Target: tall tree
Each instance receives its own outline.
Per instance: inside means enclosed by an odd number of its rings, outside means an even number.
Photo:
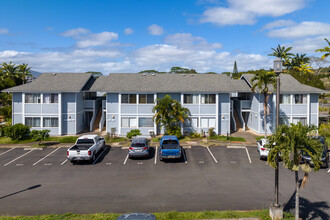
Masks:
[[[172,67],[170,71],[170,72],[175,73],[188,73],[195,74],[197,73],[195,69],[190,69],[178,67],[176,66],[177,67]]]
[[[314,171],[318,171],[320,167],[320,160],[323,150],[320,141],[309,136],[316,128],[315,126],[305,126],[298,122],[298,124],[285,125],[281,125],[272,136],[268,138],[269,140],[270,151],[268,157],[268,162],[272,167],[276,168],[276,156],[281,155],[285,167],[286,167],[290,170],[295,172],[295,182],[296,186],[295,189],[296,193],[295,206],[295,219],[298,220],[299,218],[299,179],[298,172],[300,168],[304,173],[304,177],[300,188],[302,189],[305,185],[307,181],[308,174],[311,170],[310,166],[306,163],[302,164],[301,165],[302,153],[308,153],[314,165]]]
[[[284,60],[284,66],[287,66],[289,61],[289,57],[290,59],[294,54],[290,52],[292,49],[292,47],[285,48],[284,46],[278,45],[277,48],[270,48],[274,51],[273,52],[272,54],[268,54],[268,56],[274,56],[280,58]]]
[[[330,43],[328,39],[326,38],[323,39],[327,42],[328,46],[325,47],[320,49],[315,50],[315,52],[322,52],[326,54],[323,54],[321,58],[324,59],[330,55]]]
[[[267,104],[271,93],[269,87],[270,86],[276,87],[276,76],[274,72],[268,72],[265,70],[261,70],[257,72],[256,73],[251,80],[252,85],[251,90],[254,92],[258,92],[262,94],[263,94],[264,98],[263,102],[264,112],[264,121],[265,139],[267,136],[267,114],[268,106]]]
[[[181,136],[181,132],[180,125],[182,123],[190,117],[190,112],[188,108],[182,107],[181,103],[176,100],[172,99],[171,96],[167,95],[165,97],[161,99],[157,99],[157,103],[153,108],[154,115],[153,118],[154,121],[165,129],[165,133],[174,135]]]

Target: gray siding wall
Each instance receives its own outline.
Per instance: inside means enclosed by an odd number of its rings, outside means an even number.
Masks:
[[[230,133],[230,97],[229,93],[221,93],[219,94],[218,105],[219,105],[218,110],[218,115],[219,115],[218,119],[219,129],[218,133],[221,134],[226,135],[224,134]]]
[[[118,135],[119,121],[119,94],[117,93],[107,93],[106,100],[106,111],[107,109],[106,116],[106,130],[107,132],[111,132],[111,128],[117,128],[117,132],[116,132]]]
[[[248,118],[247,126],[252,130],[259,133],[259,123],[258,125],[259,117],[259,108],[260,110],[259,102],[259,98],[260,94],[258,94],[254,93],[252,98],[251,107],[251,111]]]
[[[84,123],[84,106],[83,97],[83,93],[77,93],[76,96],[77,99],[76,104],[76,109],[77,107],[76,114],[76,119],[77,117],[76,124],[76,133],[78,133],[82,131],[82,130],[86,128],[86,124],[88,124],[88,129],[89,127],[89,123]]]
[[[318,121],[319,123],[318,117],[319,107],[318,109],[319,104],[318,100],[319,96],[318,94],[310,94],[310,124],[314,124],[314,125],[318,126]]]
[[[62,93],[62,133],[65,134],[76,134],[76,104],[75,93]]]
[[[23,123],[22,112],[22,108],[23,104],[22,99],[22,93],[13,93],[13,105],[12,114],[13,118],[12,123],[13,124]]]

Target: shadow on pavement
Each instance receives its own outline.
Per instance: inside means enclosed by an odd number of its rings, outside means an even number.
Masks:
[[[37,184],[39,185],[35,185],[20,191],[13,193],[9,194],[5,196],[0,197],[0,199],[3,199],[17,194],[21,193],[25,191],[32,190],[40,187],[43,185]]]
[[[300,207],[299,213],[299,217],[302,219],[319,219],[326,220],[330,219],[329,215],[326,211],[330,208],[327,201],[320,201],[312,202],[307,199],[303,197],[299,197],[299,209]],[[289,212],[294,214],[295,206],[295,196],[296,194],[295,191],[289,200],[285,205],[284,207],[284,211]]]

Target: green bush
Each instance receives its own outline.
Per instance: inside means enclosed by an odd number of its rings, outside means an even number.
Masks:
[[[133,137],[138,136],[136,135],[141,135],[140,130],[138,129],[135,129],[131,130],[129,133],[128,131],[126,137],[130,139]]]
[[[330,123],[324,123],[320,125],[319,128],[319,134],[322,136],[326,137],[330,135]]]
[[[216,135],[215,131],[213,130],[216,128],[211,127],[213,128],[209,128],[208,131],[209,138],[210,137],[212,137]]]
[[[32,130],[30,134],[31,137],[33,141],[39,141],[39,146],[41,143],[41,142],[49,137],[49,134],[50,130],[45,129],[43,130]]]
[[[191,132],[189,135],[190,138],[201,138],[201,134],[200,134],[196,132]]]
[[[178,137],[179,139],[183,137],[181,132],[181,128],[177,126],[176,127],[172,126],[171,128],[166,131],[166,135],[174,135]]]
[[[19,123],[17,124],[5,127],[4,132],[5,130],[5,136],[9,137],[13,140],[21,140],[29,135],[30,131],[30,130],[29,126],[24,125],[21,123]]]

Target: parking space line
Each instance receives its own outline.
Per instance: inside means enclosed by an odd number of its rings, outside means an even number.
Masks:
[[[13,148],[8,150],[0,154],[0,156],[15,149],[16,147]]]
[[[185,162],[186,164],[187,162],[187,160],[184,149],[183,151],[183,154]]]
[[[126,157],[126,158],[123,164],[125,165],[128,159],[129,155],[128,153]]]
[[[95,161],[94,159],[93,165],[97,162],[101,155],[105,152],[107,148],[105,147],[102,152],[96,159]]]
[[[330,169],[326,172],[329,173],[330,173]]]
[[[216,163],[218,163],[218,162],[211,151],[210,150],[208,146],[207,149]]]
[[[32,152],[34,150],[31,150],[26,153],[18,157],[4,165],[5,166],[6,166],[19,159],[28,154]]]
[[[157,156],[158,146],[156,146],[155,155],[155,159],[154,164],[158,163],[157,162]]]
[[[55,152],[59,149],[61,148],[58,148],[56,149],[44,157],[39,160],[32,165],[34,166],[49,156]]]
[[[246,152],[250,163],[252,163],[249,153],[246,147],[245,148]]]
[[[61,166],[67,162],[69,160],[67,159],[61,163]]]
[[[243,149],[247,147],[243,146],[237,146],[233,145],[235,146],[227,146],[228,149]]]

